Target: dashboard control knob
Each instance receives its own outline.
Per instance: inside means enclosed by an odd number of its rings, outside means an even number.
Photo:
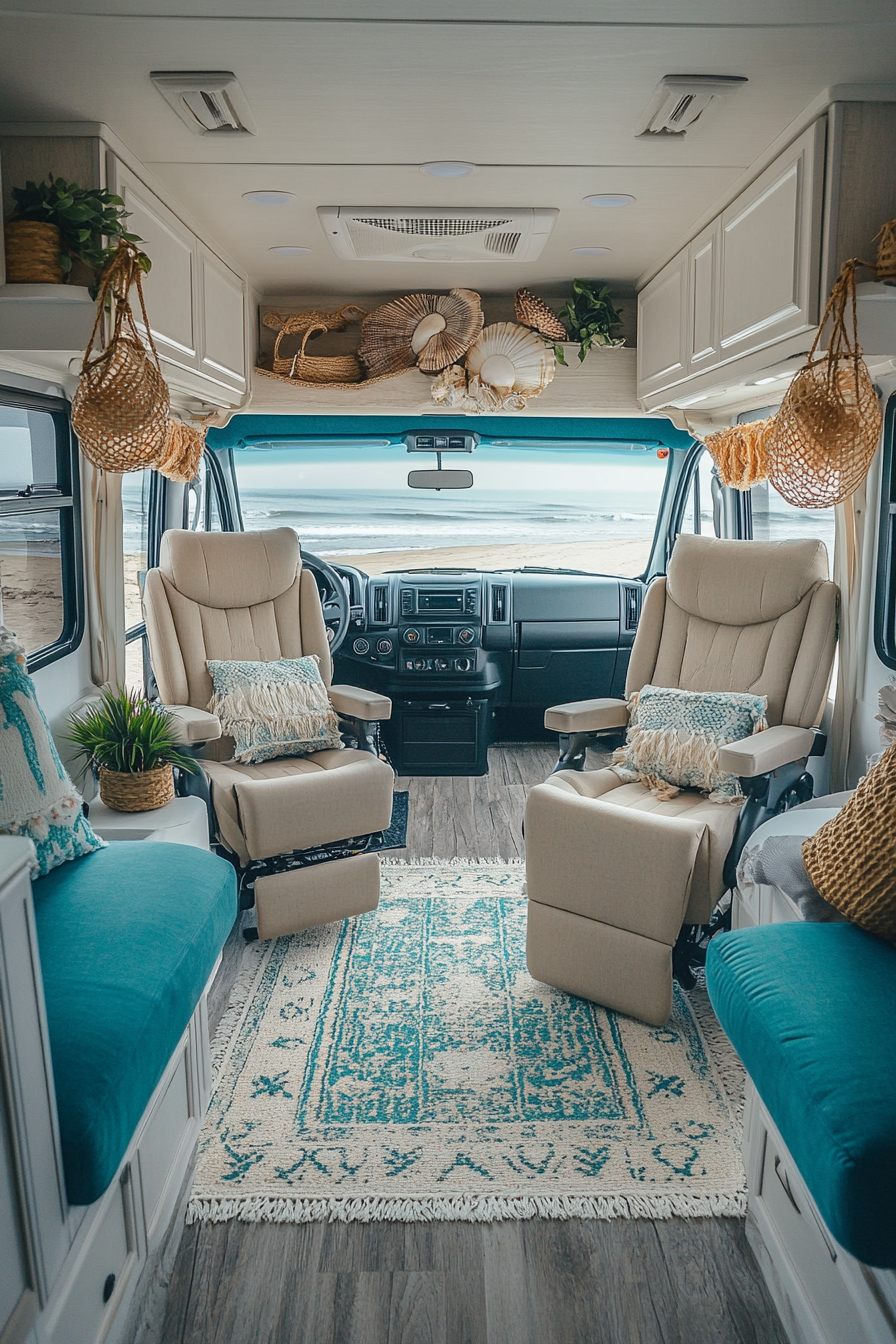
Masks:
[[[405,630],[403,638],[406,643],[413,645],[419,643],[421,637],[419,631],[415,628],[409,628]]]
[[[459,630],[457,637],[459,642],[462,644],[468,645],[472,643],[475,637],[475,633],[473,629],[467,627]]]
[[[391,653],[393,649],[393,644],[391,639],[387,638],[383,638],[378,640],[376,645],[377,653],[381,655],[387,655]]]
[[[414,670],[421,671],[426,670],[427,664],[426,659],[419,657],[413,661]]]
[[[440,671],[450,671],[450,660],[444,657],[436,657],[433,664],[435,670]]]
[[[457,671],[462,673],[472,670],[474,664],[472,659],[468,657],[462,657],[455,660],[455,667]]]
[[[358,637],[354,641],[352,647],[355,654],[363,656],[369,653],[370,645],[366,639]]]

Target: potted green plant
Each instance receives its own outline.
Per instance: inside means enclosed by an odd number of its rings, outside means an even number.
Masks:
[[[47,180],[38,184],[28,180],[24,188],[13,188],[12,193],[15,205],[5,227],[7,283],[64,283],[70,278],[74,263],[79,262],[87,269],[88,285],[94,298],[101,270],[115,251],[119,238],[139,243],[139,237],[126,231],[125,222],[128,216],[121,198],[104,189],[88,189],[49,174]],[[141,252],[140,263],[144,271],[150,270],[150,259]]]
[[[124,812],[143,812],[164,806],[174,799],[173,766],[194,773],[197,769],[196,761],[182,750],[171,715],[164,708],[148,701],[138,691],[107,687],[102,693],[100,703],[73,718],[67,739],[76,745],[98,773],[100,798],[109,808]]]
[[[615,347],[624,344],[624,339],[614,338],[613,333],[621,324],[621,310],[616,309],[610,297],[610,287],[603,282],[575,279],[573,283],[573,297],[562,306],[558,315],[573,342],[579,342],[578,359],[583,362],[592,345]],[[562,344],[554,344],[555,356],[560,364],[566,365]]]

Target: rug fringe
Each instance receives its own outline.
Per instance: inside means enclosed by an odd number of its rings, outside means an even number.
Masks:
[[[416,868],[429,867],[450,869],[455,868],[510,867],[517,868],[524,868],[524,860],[520,858],[505,859],[500,857],[471,859],[467,858],[456,858],[448,859],[431,857],[433,858],[401,859],[381,858],[380,862],[382,867]]]
[[[246,1223],[375,1222],[424,1222],[455,1221],[482,1223],[539,1218],[557,1220],[586,1219],[607,1221],[618,1218],[647,1218],[655,1220],[678,1218],[745,1217],[747,1194],[743,1191],[709,1194],[660,1193],[625,1195],[535,1197],[531,1196],[475,1196],[392,1198],[376,1196],[357,1198],[320,1198],[248,1196],[241,1198],[191,1198],[186,1215],[186,1224],[223,1222],[235,1219]]]
[[[707,1055],[714,1065],[727,1101],[739,1128],[742,1122],[745,1099],[746,1074],[742,1062],[731,1044],[714,1011],[705,984],[705,974],[701,969],[697,974],[697,983],[694,990],[684,993],[705,1044]]]

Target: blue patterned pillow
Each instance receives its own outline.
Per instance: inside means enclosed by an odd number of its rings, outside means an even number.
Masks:
[[[744,739],[766,728],[767,697],[735,692],[696,692],[646,686],[629,701],[630,722],[625,745],[613,755],[617,771],[624,779],[638,779],[662,799],[674,797],[683,787],[704,791],[713,802],[736,802],[742,798],[738,777],[719,771],[719,753],[721,746]]]
[[[35,845],[37,874],[42,876],[63,863],[106,846],[95,834],[81,809],[83,801],[60,760],[45,717],[37,701],[34,684],[26,670],[25,649],[11,633],[0,627],[0,833],[30,838]]]
[[[343,747],[337,715],[333,709],[320,674],[318,657],[314,655],[296,659],[284,659],[268,662],[209,660],[207,664],[215,688],[207,709],[221,720],[223,733],[235,739],[234,759],[244,763],[258,763],[282,756],[294,756]]]

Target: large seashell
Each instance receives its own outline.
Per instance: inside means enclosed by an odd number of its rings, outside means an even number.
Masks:
[[[466,361],[469,384],[475,378],[483,388],[487,386],[503,399],[512,394],[524,397],[538,395],[553,379],[555,368],[554,355],[532,331],[513,323],[498,323],[485,328],[479,338],[468,350]]]
[[[480,296],[472,290],[455,289],[446,295],[424,294],[409,295],[382,305],[362,321],[359,356],[372,376],[398,372],[418,366],[425,372],[436,373],[460,360],[482,329],[483,319]]]
[[[519,288],[515,296],[515,316],[521,324],[538,332],[545,337],[553,341],[566,342],[569,338],[566,329],[555,313],[537,296],[525,288]]]

